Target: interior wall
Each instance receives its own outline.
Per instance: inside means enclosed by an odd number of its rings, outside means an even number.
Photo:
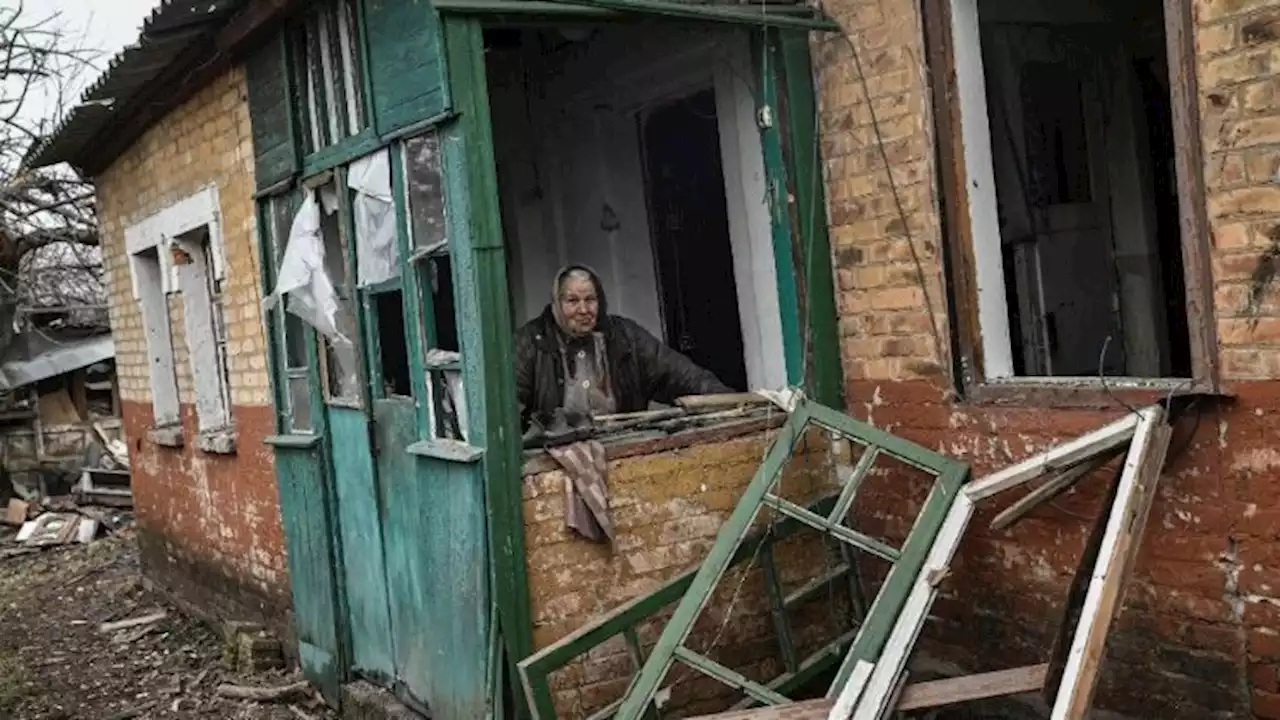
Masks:
[[[1008,49],[988,45],[995,39],[1004,37],[1018,26],[1034,27],[1096,24],[1092,30],[1075,30],[1075,42],[1087,43],[1102,85],[1097,91],[1104,106],[1104,139],[1106,156],[1115,280],[1120,298],[1120,322],[1124,333],[1108,356],[1113,356],[1123,346],[1127,376],[1160,377],[1170,373],[1170,342],[1164,308],[1159,245],[1155,219],[1156,209],[1147,129],[1148,119],[1137,89],[1135,60],[1148,52],[1149,33],[1143,31],[1159,18],[1160,5],[1146,0],[1129,0],[1105,6],[1092,0],[1064,3],[981,0],[978,7],[983,28],[983,61],[996,63],[994,68],[988,67],[987,103],[1005,107],[1017,120],[1017,69],[1001,54]],[[1007,242],[1032,231],[1020,206],[1019,188],[999,188]],[[994,123],[991,132],[1006,141],[992,147],[996,168],[1005,167],[1004,177],[1018,177],[1008,166],[1019,161],[1008,143],[1021,147],[1020,125],[1010,138]],[[1031,303],[1023,297],[1022,332],[1026,337],[1038,337],[1041,331]],[[1031,367],[1039,364],[1040,349],[1029,345],[1022,349]],[[1036,267],[1018,267],[1019,282],[1028,283],[1026,273],[1037,273]],[[994,89],[989,83],[991,72],[1004,76]],[[1038,271],[1051,276],[1055,267],[1040,267]]]
[[[511,253],[510,284],[515,322],[523,323],[540,313],[549,300],[555,271],[572,261],[588,264],[599,273],[608,293],[610,312],[631,318],[661,339],[665,337],[660,292],[650,232],[638,118],[649,107],[708,88],[715,88],[735,272],[749,383],[755,387],[782,387],[786,378],[770,220],[765,198],[764,171],[744,36],[734,31],[709,32],[704,28],[665,28],[661,35],[640,27],[606,27],[567,33],[524,31],[520,48],[491,49],[489,71],[495,149],[504,227]]]

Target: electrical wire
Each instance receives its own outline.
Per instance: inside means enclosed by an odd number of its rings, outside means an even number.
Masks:
[[[908,247],[929,317],[929,323],[938,364],[943,363],[947,355],[944,351],[945,346],[937,326],[937,315],[932,297],[928,286],[926,274],[897,185],[871,94],[868,79],[864,71],[856,44],[848,32],[839,21],[835,21],[840,30],[838,34],[851,50],[854,69],[861,85],[878,151],[884,166],[896,212],[903,225],[903,234]]]

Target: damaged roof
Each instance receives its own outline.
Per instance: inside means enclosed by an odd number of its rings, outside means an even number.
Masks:
[[[115,357],[114,338],[108,333],[85,337],[59,339],[44,335],[33,335],[27,338],[27,342],[15,342],[0,360],[0,391],[8,391],[96,364]]]
[[[144,110],[153,110],[157,100],[171,108],[183,100],[194,87],[164,87],[158,98],[151,98],[162,75],[197,68],[214,54],[213,36],[247,0],[163,0],[144,22],[136,42],[126,47],[111,60],[105,72],[82,94],[81,99],[54,132],[35,144],[24,163],[29,167],[41,167],[66,162],[79,168],[86,167],[89,156],[101,153],[103,140],[114,139],[117,133],[106,134],[118,124],[148,117]],[[116,153],[122,150],[117,143],[110,143]],[[101,165],[115,158],[111,157],[96,163]]]

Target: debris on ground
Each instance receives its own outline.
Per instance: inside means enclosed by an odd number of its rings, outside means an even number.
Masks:
[[[296,668],[247,673],[224,667],[222,634],[173,608],[163,597],[144,589],[140,575],[136,539],[131,523],[121,519],[114,529],[93,543],[28,548],[12,543],[12,529],[0,528],[0,719],[30,720],[332,720],[337,717],[302,680]],[[220,696],[218,689],[224,686],[264,689],[290,688],[290,694],[274,702]],[[22,555],[3,555],[5,550],[23,550]]]

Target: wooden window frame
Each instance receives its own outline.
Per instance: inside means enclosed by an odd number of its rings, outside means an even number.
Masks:
[[[1210,258],[1211,235],[1206,212],[1195,57],[1194,22],[1191,0],[1163,0],[1175,150],[1175,163],[1192,371],[1192,378],[1116,378],[1103,383],[1099,378],[1028,376],[990,381],[986,380],[979,313],[975,250],[960,109],[952,18],[953,0],[923,0],[922,8],[927,66],[931,86],[946,271],[949,288],[953,345],[959,357],[953,361],[956,387],[967,400],[981,404],[1039,405],[1074,407],[1113,407],[1118,399],[1132,403],[1148,402],[1175,392],[1220,393],[1220,379]]]

